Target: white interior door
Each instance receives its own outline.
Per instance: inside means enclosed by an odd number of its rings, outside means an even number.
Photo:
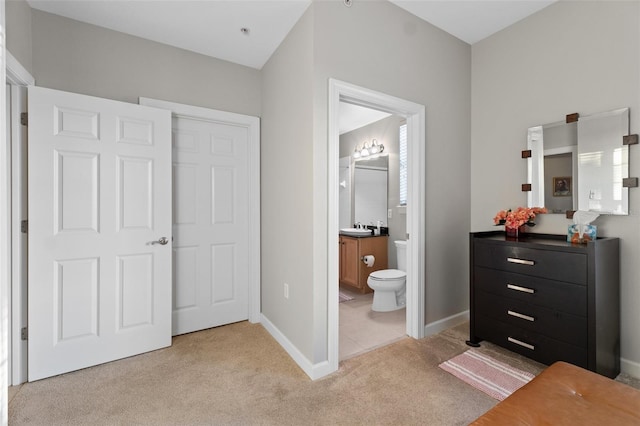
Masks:
[[[163,110],[36,87],[29,90],[29,129],[28,176],[29,198],[29,381],[114,360],[171,345],[171,188],[170,113]]]
[[[246,127],[174,114],[173,124],[174,258],[173,335],[181,334],[248,319],[249,311],[249,213],[250,207],[249,184],[249,160],[248,151],[249,131]]]

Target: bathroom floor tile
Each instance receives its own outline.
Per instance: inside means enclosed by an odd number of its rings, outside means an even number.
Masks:
[[[394,342],[406,337],[406,309],[389,312],[375,312],[371,310],[373,298],[373,293],[362,294],[342,288],[339,290],[355,298],[352,300],[339,303],[339,359],[343,360]]]
[[[339,341],[339,356],[340,360],[346,359],[361,353],[367,349],[341,333]]]

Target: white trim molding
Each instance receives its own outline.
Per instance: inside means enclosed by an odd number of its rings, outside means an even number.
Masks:
[[[31,86],[35,84],[35,80],[33,77],[12,54],[6,49],[6,79],[7,83],[14,85],[21,86]]]
[[[249,202],[250,206],[249,211],[249,310],[248,320],[253,323],[258,323],[261,319],[261,283],[260,224],[260,119],[257,117],[194,106],[149,98],[139,97],[139,104],[170,110],[173,114],[190,118],[203,119],[224,124],[247,127],[249,136]]]
[[[434,335],[442,331],[461,324],[469,320],[470,314],[469,310],[467,310],[442,319],[425,325],[424,330],[424,337]]]
[[[424,338],[425,300],[425,243],[426,207],[425,199],[426,159],[425,137],[426,131],[425,106],[334,79],[329,79],[328,117],[328,176],[327,183],[328,205],[328,231],[327,238],[328,256],[327,267],[328,357],[328,366],[329,372],[337,371],[339,362],[339,315],[338,300],[339,260],[338,238],[339,230],[338,213],[339,209],[338,192],[339,173],[338,169],[339,155],[339,132],[338,125],[340,102],[345,102],[378,110],[405,117],[407,121],[408,177],[407,232],[409,236],[407,248],[407,334],[414,338]]]
[[[26,199],[27,195],[26,182],[26,128],[21,125],[20,121],[22,112],[27,112],[27,99],[26,88],[35,84],[34,78],[9,51],[5,49],[6,55],[6,82],[9,86],[5,95],[10,98],[10,105],[6,114],[11,123],[9,127],[7,146],[11,145],[10,154],[10,166],[5,169],[11,173],[11,180],[10,184],[11,192],[8,202],[8,208],[10,212],[11,252],[8,261],[11,265],[11,277],[8,290],[8,306],[10,337],[8,348],[10,372],[8,376],[10,385],[17,385],[27,381],[27,343],[21,339],[21,329],[27,326],[26,257],[26,239],[20,231],[21,220],[26,218]]]
[[[621,358],[621,372],[625,373],[635,378],[640,379],[640,363],[623,358]]]
[[[8,391],[9,353],[8,349],[10,305],[8,301],[10,292],[10,284],[11,277],[9,272],[12,259],[10,243],[11,227],[11,210],[10,206],[11,178],[9,173],[11,169],[10,150],[7,138],[7,115],[6,106],[7,102],[6,83],[0,87],[0,144],[0,337],[1,341],[0,346],[0,425],[8,424]],[[6,81],[6,55],[5,4],[3,0],[0,4],[0,80]]]
[[[283,348],[298,366],[313,380],[321,378],[336,370],[331,370],[328,360],[315,364],[308,360],[286,336],[263,314],[261,318],[261,324],[269,333]]]

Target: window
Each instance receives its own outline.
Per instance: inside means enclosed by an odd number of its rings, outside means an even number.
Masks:
[[[407,202],[407,127],[406,123],[400,126],[399,131],[399,200],[401,206],[406,206]]]

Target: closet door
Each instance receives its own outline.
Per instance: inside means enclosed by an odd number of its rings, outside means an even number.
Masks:
[[[36,380],[164,347],[171,345],[171,150],[170,146],[171,120],[169,111],[36,87],[29,88],[29,150],[28,154],[29,220],[29,381]]]

